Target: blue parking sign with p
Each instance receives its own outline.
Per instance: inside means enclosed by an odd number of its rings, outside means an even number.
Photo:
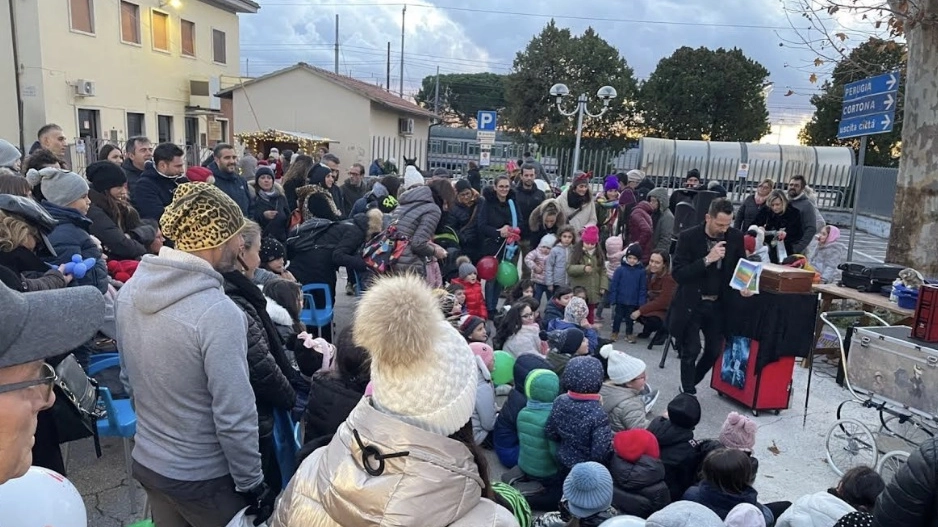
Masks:
[[[477,130],[482,131],[496,131],[496,121],[497,111],[479,111],[477,114]]]

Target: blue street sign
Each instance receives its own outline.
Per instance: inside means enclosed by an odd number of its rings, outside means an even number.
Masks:
[[[888,73],[865,79],[845,85],[843,101],[847,102],[874,95],[890,92],[894,92],[898,91],[900,75],[898,71],[894,71]]]
[[[892,131],[894,122],[894,112],[882,113],[847,119],[844,119],[840,122],[838,130],[838,139],[842,139],[882,133],[886,133]]]
[[[889,112],[894,112],[897,101],[897,95],[894,93],[883,93],[844,103],[842,109],[841,120],[847,119],[880,113]]]
[[[479,111],[477,114],[477,130],[482,131],[496,131],[497,111]]]
[[[895,71],[847,84],[844,88],[843,103],[840,123],[838,129],[838,139],[844,139],[869,135],[884,133],[892,131],[895,118],[900,75],[898,71]]]

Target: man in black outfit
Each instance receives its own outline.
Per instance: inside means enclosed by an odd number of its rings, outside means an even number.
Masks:
[[[673,259],[672,276],[679,285],[670,309],[669,320],[670,331],[679,344],[681,359],[681,383],[683,392],[695,395],[697,385],[712,368],[723,346],[724,319],[728,295],[737,294],[729,285],[738,260],[745,257],[744,236],[742,232],[732,227],[733,213],[732,203],[724,198],[712,200],[703,224],[688,229],[680,233]],[[701,352],[700,330],[704,333],[703,357],[697,360]],[[751,296],[749,291],[739,293],[745,296]]]

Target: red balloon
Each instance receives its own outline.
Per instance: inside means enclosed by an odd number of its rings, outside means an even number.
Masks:
[[[485,256],[479,260],[476,266],[478,274],[478,278],[482,280],[492,280],[496,277],[498,266],[498,260],[492,256]]]

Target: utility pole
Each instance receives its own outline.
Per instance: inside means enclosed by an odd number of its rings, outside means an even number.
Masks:
[[[391,57],[391,43],[389,40],[387,43],[387,52],[386,75],[386,90],[390,93],[390,84],[391,80],[390,79]]]
[[[434,113],[439,115],[439,99],[440,77],[440,69],[437,65],[436,72],[435,94],[434,101]]]
[[[404,55],[405,33],[405,28],[406,4],[402,10],[401,46],[400,69],[399,73],[400,77],[399,86],[399,96],[403,98],[404,74]]]
[[[335,16],[335,32],[334,55],[334,72],[339,75],[339,16],[337,13]]]

